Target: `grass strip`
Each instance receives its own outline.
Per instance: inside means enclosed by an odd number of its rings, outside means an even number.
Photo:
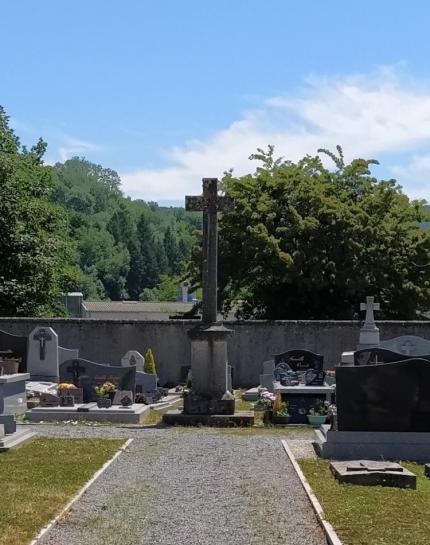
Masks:
[[[53,518],[105,462],[109,460],[124,442],[123,440],[100,439],[58,439],[38,438],[23,447],[0,454],[0,545],[24,545],[33,538],[35,534]]]
[[[300,459],[298,462],[305,476],[321,504],[327,520],[330,522],[345,545],[430,545],[430,518],[428,510],[430,503],[430,480],[424,476],[424,469],[422,465],[411,463],[401,463],[417,476],[417,490],[411,490],[388,487],[342,484],[336,481],[329,468],[330,460]]]

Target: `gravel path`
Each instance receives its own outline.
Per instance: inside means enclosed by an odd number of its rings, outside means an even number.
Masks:
[[[299,481],[281,445],[280,437],[267,435],[249,435],[194,429],[155,429],[88,428],[81,426],[37,426],[40,435],[77,437],[82,436],[135,437],[128,451],[122,454],[75,505],[72,511],[40,540],[39,545],[141,545],[146,544],[183,545],[326,545],[325,539]]]

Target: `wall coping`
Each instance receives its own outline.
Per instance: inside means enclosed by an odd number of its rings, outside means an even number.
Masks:
[[[177,324],[191,326],[201,323],[200,320],[152,320],[130,319],[120,319],[74,318],[48,318],[26,317],[0,317],[0,323],[18,323],[33,322],[42,324],[57,323],[67,323],[78,324],[82,323],[89,324],[93,323],[96,324],[110,324],[114,323],[121,324],[147,324],[168,325]],[[235,321],[225,321],[222,323],[232,326],[244,326],[256,324],[261,325],[291,325],[295,324],[306,325],[348,325],[358,327],[363,322],[360,320],[239,320]],[[385,325],[430,326],[430,320],[376,320],[376,324]]]

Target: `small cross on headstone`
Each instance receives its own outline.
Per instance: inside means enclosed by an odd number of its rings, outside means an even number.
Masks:
[[[406,355],[410,355],[414,353],[415,348],[416,348],[414,343],[412,343],[409,339],[402,344],[400,348],[401,348],[402,353]]]
[[[33,337],[34,340],[39,341],[39,356],[40,360],[45,360],[46,350],[46,342],[52,340],[52,336],[49,333],[49,332],[44,329],[40,329],[38,333],[36,333]]]
[[[360,306],[360,310],[365,311],[366,311],[365,321],[365,325],[375,326],[374,311],[376,310],[380,310],[380,304],[378,303],[374,303],[374,297],[366,297],[366,303],[361,303]]]
[[[80,375],[86,371],[86,368],[80,365],[79,360],[73,360],[71,366],[67,367],[67,372],[68,372],[72,373],[73,379],[72,378],[74,386],[79,386],[79,379]]]
[[[233,208],[235,202],[231,198],[218,196],[218,180],[215,178],[203,178],[203,196],[186,196],[186,202],[185,207],[187,211],[203,211],[203,306],[202,319],[204,323],[214,323],[217,319],[217,252],[218,238],[217,234],[218,224],[217,216],[218,212],[224,211]]]

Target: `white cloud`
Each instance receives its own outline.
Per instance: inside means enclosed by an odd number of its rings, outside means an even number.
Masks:
[[[304,88],[297,93],[265,99],[260,108],[248,112],[231,125],[204,141],[194,141],[166,151],[168,166],[161,168],[142,169],[122,173],[123,188],[127,194],[149,200],[182,200],[185,194],[200,192],[201,177],[221,176],[223,171],[232,167],[237,175],[252,171],[255,167],[247,158],[258,147],[266,148],[268,144],[275,144],[276,154],[295,161],[306,154],[315,154],[319,147],[333,148],[338,144],[342,144],[347,160],[359,156],[367,158],[377,158],[386,153],[396,154],[416,153],[417,147],[430,142],[430,84],[419,85],[403,76],[395,69],[383,68],[372,74],[334,78],[314,78],[307,80]],[[405,180],[398,179],[410,196],[430,196],[424,181],[417,179],[413,182],[414,169],[402,170],[402,164],[393,166],[391,170],[405,175]],[[425,156],[420,165],[417,156],[415,160],[420,168],[430,171],[430,156]]]
[[[430,154],[423,154],[419,155],[413,155],[406,165],[394,165],[391,169],[393,176],[398,180],[400,184],[407,188],[407,193],[415,198],[422,198],[430,201]]]
[[[80,156],[84,155],[89,152],[101,150],[100,146],[88,141],[68,136],[63,137],[58,149],[58,153],[61,161],[65,161],[70,158],[76,156]]]

